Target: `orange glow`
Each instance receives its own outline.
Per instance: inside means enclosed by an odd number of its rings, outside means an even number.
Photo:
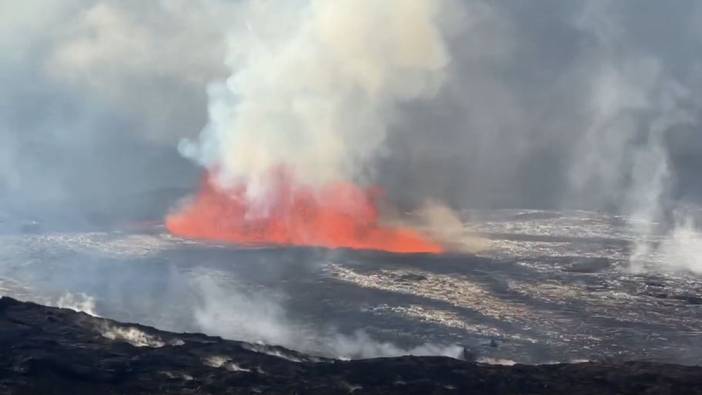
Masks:
[[[267,196],[265,209],[252,210],[245,196],[245,186],[241,186],[224,191],[216,186],[213,180],[206,176],[196,197],[177,213],[170,215],[166,220],[166,227],[173,234],[186,238],[227,242],[244,245],[299,245],[386,251],[400,253],[439,253],[443,248],[412,229],[385,226],[380,224],[376,200],[378,194],[360,188],[350,183],[337,183],[319,188],[306,187],[290,182],[290,177],[280,176]]]

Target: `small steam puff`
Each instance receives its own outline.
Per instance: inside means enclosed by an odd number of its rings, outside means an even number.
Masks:
[[[702,274],[702,234],[695,225],[694,221],[690,218],[683,218],[677,224],[673,230],[660,244],[658,251],[668,266],[674,269],[682,269],[691,271],[695,273]]]
[[[122,327],[107,325],[107,324],[100,328],[101,335],[107,339],[126,342],[136,347],[145,347],[158,348],[163,347],[167,344],[158,337],[149,335],[138,329],[133,327]]]
[[[84,293],[75,293],[66,292],[58,298],[58,300],[54,303],[48,303],[60,308],[70,309],[79,312],[83,312],[92,316],[98,317],[96,310],[96,303],[94,298]]]
[[[370,162],[380,152],[395,106],[403,101],[434,96],[446,76],[445,67],[449,60],[442,34],[437,22],[447,0],[432,1],[416,0],[308,0],[302,7],[264,1],[250,1],[243,8],[248,22],[245,28],[231,33],[227,61],[232,73],[225,82],[215,83],[209,87],[209,122],[197,142],[186,140],[179,145],[180,152],[216,172],[220,186],[247,184],[247,196],[254,201],[266,196],[267,177],[271,169],[282,167],[293,173],[303,183],[315,186],[339,180],[356,180],[368,176]]]
[[[180,339],[172,339],[167,341],[155,335],[149,334],[138,328],[127,326],[120,326],[116,324],[103,323],[97,326],[98,332],[105,338],[110,340],[129,343],[133,346],[138,347],[160,348],[168,345],[173,346],[180,346],[186,344]]]

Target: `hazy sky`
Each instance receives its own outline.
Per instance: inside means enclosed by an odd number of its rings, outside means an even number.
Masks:
[[[442,199],[457,207],[580,207],[643,210],[650,205],[666,207],[702,200],[702,185],[696,177],[702,163],[702,136],[699,131],[702,81],[702,5],[696,1],[456,1],[462,12],[442,14],[437,23],[446,34],[450,59],[447,80],[436,96],[404,102],[393,116],[384,150],[374,161],[376,179],[399,202],[412,205],[430,197]],[[112,215],[142,216],[149,211],[158,215],[180,194],[196,185],[200,169],[177,152],[178,140],[196,137],[208,121],[206,87],[231,73],[225,62],[236,31],[259,29],[243,17],[243,2],[219,0],[116,0],[0,1],[0,79],[3,90],[0,105],[0,202],[11,211],[93,220]],[[306,1],[290,0],[280,7],[305,7]],[[377,36],[387,33],[379,26]]]

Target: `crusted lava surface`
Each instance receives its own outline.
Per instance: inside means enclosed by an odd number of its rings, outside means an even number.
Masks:
[[[136,324],[125,324],[66,309],[53,308],[4,297],[0,299],[0,394],[251,394],[324,394],[335,393],[412,394],[461,393],[506,394],[702,394],[702,367],[685,366],[644,362],[592,362],[575,364],[494,366],[444,357],[402,357],[344,361],[314,357],[280,347],[226,340],[201,334],[175,334]]]

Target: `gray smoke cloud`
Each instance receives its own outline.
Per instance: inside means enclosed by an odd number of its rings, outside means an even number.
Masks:
[[[642,145],[643,136],[655,120],[650,119],[657,111],[659,119],[674,113],[687,112],[688,121],[657,127],[665,129],[660,146],[669,158],[672,176],[671,198],[699,200],[698,188],[691,173],[695,165],[689,151],[698,145],[693,130],[698,117],[692,87],[697,85],[699,60],[692,49],[700,38],[692,33],[698,12],[692,2],[669,7],[650,2],[591,2],[587,4],[555,2],[521,5],[504,2],[471,2],[476,10],[471,10],[462,35],[451,42],[453,79],[434,103],[411,107],[412,111],[399,128],[416,130],[416,139],[395,133],[389,145],[394,153],[384,164],[387,182],[398,186],[392,190],[416,186],[420,195],[437,194],[458,206],[623,209],[629,204],[624,196],[631,185],[632,153]],[[667,15],[682,22],[673,27],[652,16]],[[683,150],[684,141],[692,146]]]
[[[40,1],[0,2],[0,49],[3,55],[0,65],[3,93],[0,117],[0,201],[4,210],[64,225],[110,222],[122,218],[158,217],[158,207],[168,204],[170,189],[189,187],[199,172],[178,155],[174,147],[179,138],[195,135],[206,119],[204,84],[222,70],[223,38],[215,20],[227,19],[214,3],[170,2],[158,3],[71,0],[48,4]],[[193,56],[183,62],[184,52]]]

